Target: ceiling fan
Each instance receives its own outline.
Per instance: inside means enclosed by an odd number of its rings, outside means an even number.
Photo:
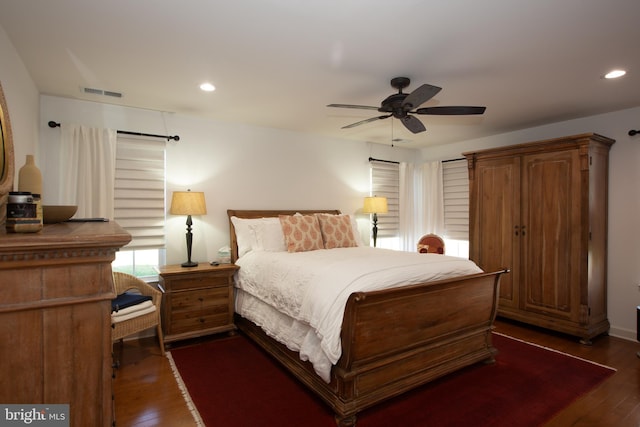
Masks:
[[[423,115],[479,115],[484,113],[486,107],[472,106],[441,106],[420,108],[416,108],[436,95],[441,89],[440,87],[424,84],[419,87],[411,93],[403,93],[403,89],[409,86],[411,80],[406,77],[395,77],[390,82],[392,87],[398,90],[398,93],[389,96],[383,100],[380,107],[354,105],[346,104],[330,104],[326,106],[329,107],[375,110],[386,114],[357,122],[342,127],[342,129],[350,128],[374,121],[388,118],[393,116],[401,121],[408,130],[414,133],[419,133],[425,131],[426,129],[422,122],[412,114]]]

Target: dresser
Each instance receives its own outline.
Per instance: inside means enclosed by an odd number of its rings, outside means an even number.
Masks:
[[[0,402],[19,404],[69,404],[71,426],[111,426],[113,422],[112,378],[111,301],[115,296],[111,266],[116,251],[130,241],[131,236],[114,222],[90,222],[78,223],[67,222],[45,226],[40,233],[0,234],[0,379]]]
[[[583,134],[567,137],[465,153],[468,162],[470,183],[470,258],[486,271],[507,267],[512,272],[501,277],[498,315],[580,337],[587,344],[594,336],[608,331],[607,308],[607,224],[608,156],[613,140],[596,134]]]
[[[208,263],[202,263],[194,267],[183,267],[179,265],[168,265],[159,268],[159,287],[163,293],[162,322],[165,344],[177,340],[197,337],[214,333],[234,331],[235,327],[233,320],[234,306],[233,276],[238,267],[233,264],[222,264],[213,266]]]

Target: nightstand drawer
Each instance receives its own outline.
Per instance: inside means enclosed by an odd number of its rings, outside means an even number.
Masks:
[[[229,304],[229,287],[213,288],[194,291],[176,292],[171,295],[170,305],[170,309],[172,313],[172,317],[176,318],[176,313],[193,311],[210,308],[218,306],[222,306],[226,310]]]
[[[173,278],[170,282],[170,288],[172,291],[189,290],[201,288],[218,287],[228,287],[231,282],[231,280],[228,274],[220,274],[216,275],[212,274],[206,275],[193,275],[177,278]]]
[[[187,312],[173,313],[171,328],[171,334],[177,334],[224,326],[229,324],[229,312],[226,306],[215,306],[204,309]]]

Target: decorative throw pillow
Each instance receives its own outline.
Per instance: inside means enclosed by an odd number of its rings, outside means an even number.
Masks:
[[[288,252],[299,252],[315,250],[323,248],[323,242],[318,221],[315,215],[280,215],[279,218],[281,223],[285,241]]]
[[[319,221],[320,227],[325,249],[341,248],[348,247],[354,247],[358,246],[353,234],[353,229],[349,215],[316,214]]]

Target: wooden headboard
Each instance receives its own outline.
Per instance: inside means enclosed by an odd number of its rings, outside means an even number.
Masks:
[[[228,209],[227,212],[229,225],[231,254],[231,262],[234,264],[238,257],[238,249],[235,229],[230,217],[234,216],[238,218],[250,219],[254,219],[268,217],[277,217],[280,215],[293,215],[297,213],[305,215],[317,213],[340,214],[341,210],[238,210]]]

